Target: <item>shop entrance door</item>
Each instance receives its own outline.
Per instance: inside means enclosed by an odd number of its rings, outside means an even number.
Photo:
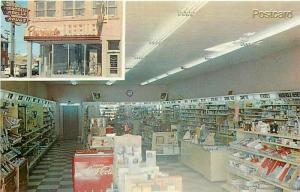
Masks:
[[[77,138],[79,135],[79,131],[78,110],[78,106],[63,106],[63,139],[72,140],[77,140]]]

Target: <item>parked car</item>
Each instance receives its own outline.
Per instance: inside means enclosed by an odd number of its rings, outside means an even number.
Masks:
[[[10,67],[6,67],[4,70],[4,75],[9,76],[10,76]]]
[[[15,76],[19,77],[23,77],[27,75],[27,68],[26,64],[24,65],[18,65],[15,67],[15,71],[14,72]]]
[[[32,75],[39,75],[39,64],[33,64],[32,67]]]

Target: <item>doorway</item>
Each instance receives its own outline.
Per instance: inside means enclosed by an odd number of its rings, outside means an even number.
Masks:
[[[68,140],[77,140],[77,139],[79,135],[79,125],[78,110],[78,106],[63,106],[63,139]]]

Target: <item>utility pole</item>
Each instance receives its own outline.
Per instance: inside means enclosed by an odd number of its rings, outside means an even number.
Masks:
[[[10,40],[11,44],[11,48],[10,63],[10,73],[13,78],[14,76],[14,68],[15,62],[14,64],[15,60],[15,24],[13,21],[11,24],[11,33],[10,38],[11,38]]]

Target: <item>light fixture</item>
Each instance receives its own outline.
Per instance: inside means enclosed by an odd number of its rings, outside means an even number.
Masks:
[[[184,8],[180,10],[180,12],[185,13],[190,13],[188,14],[181,14],[177,13],[177,16],[171,20],[167,22],[167,24],[163,26],[163,27],[153,34],[149,41],[147,41],[145,45],[140,48],[137,52],[126,64],[127,72],[131,69],[147,56],[149,54],[166,39],[172,34],[179,28],[200,9],[207,4],[207,2],[201,1],[199,2],[189,2]]]
[[[71,84],[75,86],[76,85],[78,85],[78,82],[74,81],[71,81]]]
[[[181,67],[177,67],[179,68],[176,68],[167,72],[166,74],[168,75],[172,75],[176,73],[180,72],[184,70],[185,69]]]
[[[204,49],[207,51],[211,51],[215,53],[210,54],[190,62],[180,67],[167,72],[167,76],[170,75],[177,73],[185,69],[191,68],[206,62],[209,60],[219,57],[234,51],[242,48],[249,45],[259,45],[262,41],[262,40],[275,35],[293,28],[299,26],[300,24],[300,16],[291,19],[287,22],[277,25],[259,33],[255,33],[253,32],[249,33],[245,33],[244,35],[249,37],[245,38],[243,37],[238,40],[233,41],[214,46],[210,48]],[[167,77],[163,74],[156,77],[156,81],[157,80]],[[142,85],[150,84],[149,83],[153,82],[153,77],[151,82],[149,80],[142,83],[140,84]],[[158,78],[161,77],[163,78]]]
[[[106,84],[108,86],[110,86],[117,81],[113,80],[110,80],[112,81],[107,81]]]

